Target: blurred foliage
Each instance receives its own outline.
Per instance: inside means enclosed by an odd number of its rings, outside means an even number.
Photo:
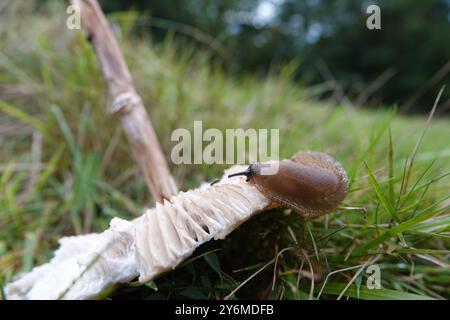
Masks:
[[[409,1],[405,0],[388,1],[322,0],[307,1],[285,0],[213,0],[185,1],[181,0],[159,1],[135,0],[127,1],[105,0],[100,3],[107,12],[133,9],[149,13],[144,23],[146,27],[151,26],[152,36],[155,41],[161,41],[170,32],[175,31],[178,41],[199,40],[194,34],[200,31],[210,36],[209,45],[215,49],[213,57],[219,57],[230,72],[257,72],[264,74],[277,64],[296,59],[300,62],[296,78],[309,85],[328,81],[330,89],[321,96],[341,99],[344,93],[357,103],[378,106],[383,103],[400,105],[401,111],[426,112],[430,107],[430,102],[443,84],[450,85],[450,0]],[[381,9],[381,30],[367,30],[366,25],[366,7],[376,3]],[[444,94],[445,108],[450,109],[450,92]]]

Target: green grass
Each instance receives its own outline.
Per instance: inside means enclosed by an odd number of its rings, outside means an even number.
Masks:
[[[280,157],[289,157],[299,150],[318,150],[330,153],[343,163],[351,179],[351,191],[340,209],[326,217],[307,222],[296,214],[277,210],[263,213],[246,223],[224,240],[205,244],[177,269],[145,285],[131,284],[105,291],[101,296],[148,299],[171,298],[223,298],[324,299],[349,298],[372,299],[441,299],[450,297],[450,179],[450,121],[434,117],[428,126],[425,117],[396,115],[393,106],[372,111],[346,104],[335,105],[314,100],[315,88],[306,88],[293,81],[291,75],[297,65],[293,63],[280,68],[265,78],[251,76],[229,76],[218,67],[209,63],[209,52],[185,45],[181,48],[168,37],[165,43],[153,46],[148,39],[131,37],[125,23],[119,41],[168,160],[173,145],[170,140],[171,132],[177,128],[193,129],[193,120],[202,120],[204,128],[280,128]],[[142,208],[153,203],[133,158],[119,122],[107,113],[108,93],[91,47],[82,34],[65,29],[65,9],[60,4],[34,15],[31,8],[12,0],[0,13],[0,173],[0,285],[10,281],[13,275],[49,260],[60,236],[103,231],[112,217],[132,218],[141,214]],[[176,166],[168,162],[181,190],[186,190],[220,176],[225,166],[215,165]],[[365,286],[368,276],[365,268],[373,260],[381,268],[381,289],[368,290]],[[120,21],[121,14],[115,14],[116,24]]]

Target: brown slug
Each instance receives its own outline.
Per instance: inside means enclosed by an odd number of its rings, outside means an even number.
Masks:
[[[253,184],[268,198],[281,206],[290,208],[296,212],[307,218],[314,218],[329,213],[337,208],[346,195],[348,190],[348,180],[346,172],[340,163],[332,157],[324,152],[299,152],[291,160],[283,160],[278,163],[278,170],[276,174],[270,175],[265,175],[261,174],[262,168],[268,164],[261,163],[254,163],[245,171],[229,175],[228,177],[243,175],[247,176],[247,181]]]

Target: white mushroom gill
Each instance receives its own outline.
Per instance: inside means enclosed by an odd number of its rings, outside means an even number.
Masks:
[[[212,239],[222,239],[254,214],[268,208],[270,204],[268,199],[254,186],[245,182],[245,178],[239,177],[228,179],[227,175],[243,169],[236,166],[227,171],[220,182],[212,186],[208,186],[180,193],[162,204],[157,204],[155,208],[147,209],[143,215],[131,221],[115,218],[111,221],[109,229],[101,233],[61,238],[59,242],[60,246],[52,260],[41,266],[35,267],[31,272],[21,275],[13,282],[6,286],[7,299],[87,299],[98,294],[109,285],[128,282],[137,276],[142,283],[153,279],[162,273],[175,268],[178,264],[191,255],[198,246]]]

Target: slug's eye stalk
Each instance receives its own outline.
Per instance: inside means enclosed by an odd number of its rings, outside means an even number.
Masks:
[[[245,171],[232,174],[228,175],[228,179],[229,178],[237,176],[241,176],[242,175],[246,176],[246,182],[248,182],[252,176],[253,173],[252,166],[251,164]]]

